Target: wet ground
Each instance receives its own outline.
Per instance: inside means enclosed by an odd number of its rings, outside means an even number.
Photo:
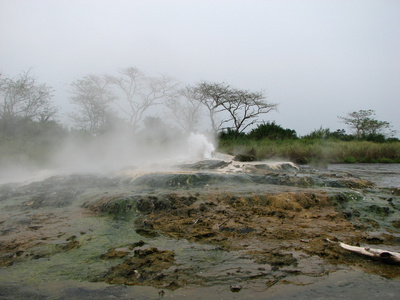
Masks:
[[[353,245],[366,246],[400,252],[400,216],[399,165],[373,167],[354,165],[352,170],[342,165],[331,166],[327,169],[317,170],[306,166],[300,167],[290,163],[238,162],[229,157],[217,159],[185,164],[166,170],[145,171],[132,168],[106,175],[78,174],[53,176],[44,180],[21,183],[10,183],[0,185],[0,299],[105,299],[109,298],[130,299],[186,298],[199,299],[280,299],[284,298],[307,299],[357,299],[396,299],[400,290],[400,266],[389,264],[352,253],[327,240],[340,241]],[[387,174],[390,179],[381,179]]]

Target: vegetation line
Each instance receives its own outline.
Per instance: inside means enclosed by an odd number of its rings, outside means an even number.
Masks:
[[[246,155],[256,160],[277,159],[287,160],[301,164],[311,164],[346,163],[400,163],[400,142],[394,142],[378,143],[366,141],[314,140],[304,139],[273,141],[267,139],[259,140],[252,140],[239,139],[235,140],[221,140],[218,149],[219,151],[233,155],[241,154]]]
[[[237,139],[232,132],[228,130],[220,133],[218,150],[222,152],[234,155],[241,154],[249,157],[248,159],[262,160],[269,159],[282,159],[301,164],[355,163],[400,163],[400,141],[395,138],[387,138],[382,134],[376,133],[375,129],[359,128],[356,134],[346,134],[344,130],[339,130],[332,132],[328,129],[320,128],[303,137],[299,138],[294,130],[285,129],[273,122],[259,125],[247,134],[241,134]],[[364,134],[357,134],[362,131]]]

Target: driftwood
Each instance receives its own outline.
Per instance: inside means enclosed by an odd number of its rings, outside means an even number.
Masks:
[[[342,248],[359,254],[367,256],[386,263],[391,264],[400,264],[400,253],[385,250],[372,248],[368,247],[363,247],[353,246],[340,242],[335,242],[328,239],[327,239],[329,242],[334,243],[338,245]]]

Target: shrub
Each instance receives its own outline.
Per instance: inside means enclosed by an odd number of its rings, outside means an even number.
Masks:
[[[247,135],[243,132],[242,132],[238,134],[232,129],[228,127],[226,131],[224,130],[220,132],[218,136],[220,140],[229,140],[242,139]]]
[[[318,129],[313,130],[310,134],[309,134],[303,137],[305,139],[329,139],[331,134],[329,129],[328,128],[324,129],[321,127]]]
[[[387,158],[379,158],[378,161],[380,163],[394,163],[394,160]]]
[[[345,158],[344,161],[346,163],[355,163],[357,162],[356,158],[352,156],[349,156]]]
[[[297,137],[296,132],[295,130],[285,129],[278,125],[274,122],[271,123],[269,122],[258,125],[255,129],[251,130],[247,137],[251,139],[258,140],[264,139],[275,140],[292,139],[296,139]]]
[[[6,164],[17,163],[26,164],[30,163],[35,164],[42,164],[46,162],[49,156],[60,143],[67,136],[67,131],[54,121],[43,122],[15,120],[14,126],[16,125],[13,130],[8,130],[4,127],[0,126],[0,166]],[[1,121],[0,125],[4,125]]]

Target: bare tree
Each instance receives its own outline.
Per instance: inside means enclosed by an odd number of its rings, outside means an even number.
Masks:
[[[124,104],[119,105],[122,112],[127,115],[130,124],[135,128],[136,128],[138,124],[143,118],[145,112],[151,107],[160,103],[161,99],[165,98],[175,85],[170,77],[163,75],[156,77],[148,77],[138,69],[133,67],[123,69],[119,71],[119,76],[108,76],[109,81],[123,93],[124,97]]]
[[[261,121],[257,118],[261,115],[277,109],[278,104],[266,102],[266,97],[263,92],[253,92],[242,90],[232,89],[225,100],[220,105],[230,114],[230,118],[225,120],[224,123],[232,122],[234,126],[228,127],[234,130],[234,137],[237,138],[245,129],[254,124]]]
[[[212,83],[203,81],[195,87],[195,91],[198,96],[197,98],[207,109],[211,124],[212,129],[215,133],[220,130],[224,121],[219,121],[217,118],[218,113],[224,111],[222,104],[228,97],[231,91],[230,86],[223,83]]]
[[[253,92],[232,88],[228,85],[223,83],[213,83],[203,82],[196,86],[196,92],[200,95],[199,100],[207,108],[209,115],[212,127],[215,132],[222,129],[227,128],[233,129],[235,134],[235,138],[248,127],[253,124],[260,121],[256,118],[261,115],[277,109],[277,104],[267,102],[266,97],[263,92]],[[224,113],[228,115],[218,120],[217,115]]]
[[[49,120],[55,116],[59,109],[52,105],[53,89],[45,84],[38,84],[33,76],[28,71],[21,74],[16,78],[0,77],[0,118],[3,120],[11,120],[17,118],[33,121],[40,121],[44,122]]]
[[[113,102],[116,99],[114,95],[109,89],[107,80],[101,77],[94,75],[90,75],[82,77],[83,78],[72,83],[72,93],[71,100],[79,109],[74,113],[71,116],[77,127],[92,134],[97,134],[107,126],[112,116],[112,111],[109,103]]]
[[[185,86],[177,91],[176,93],[170,95],[167,100],[166,105],[169,109],[168,116],[170,116],[177,125],[187,134],[189,134],[196,131],[200,125],[202,109],[203,105],[199,100],[199,96],[194,87],[189,86]]]

